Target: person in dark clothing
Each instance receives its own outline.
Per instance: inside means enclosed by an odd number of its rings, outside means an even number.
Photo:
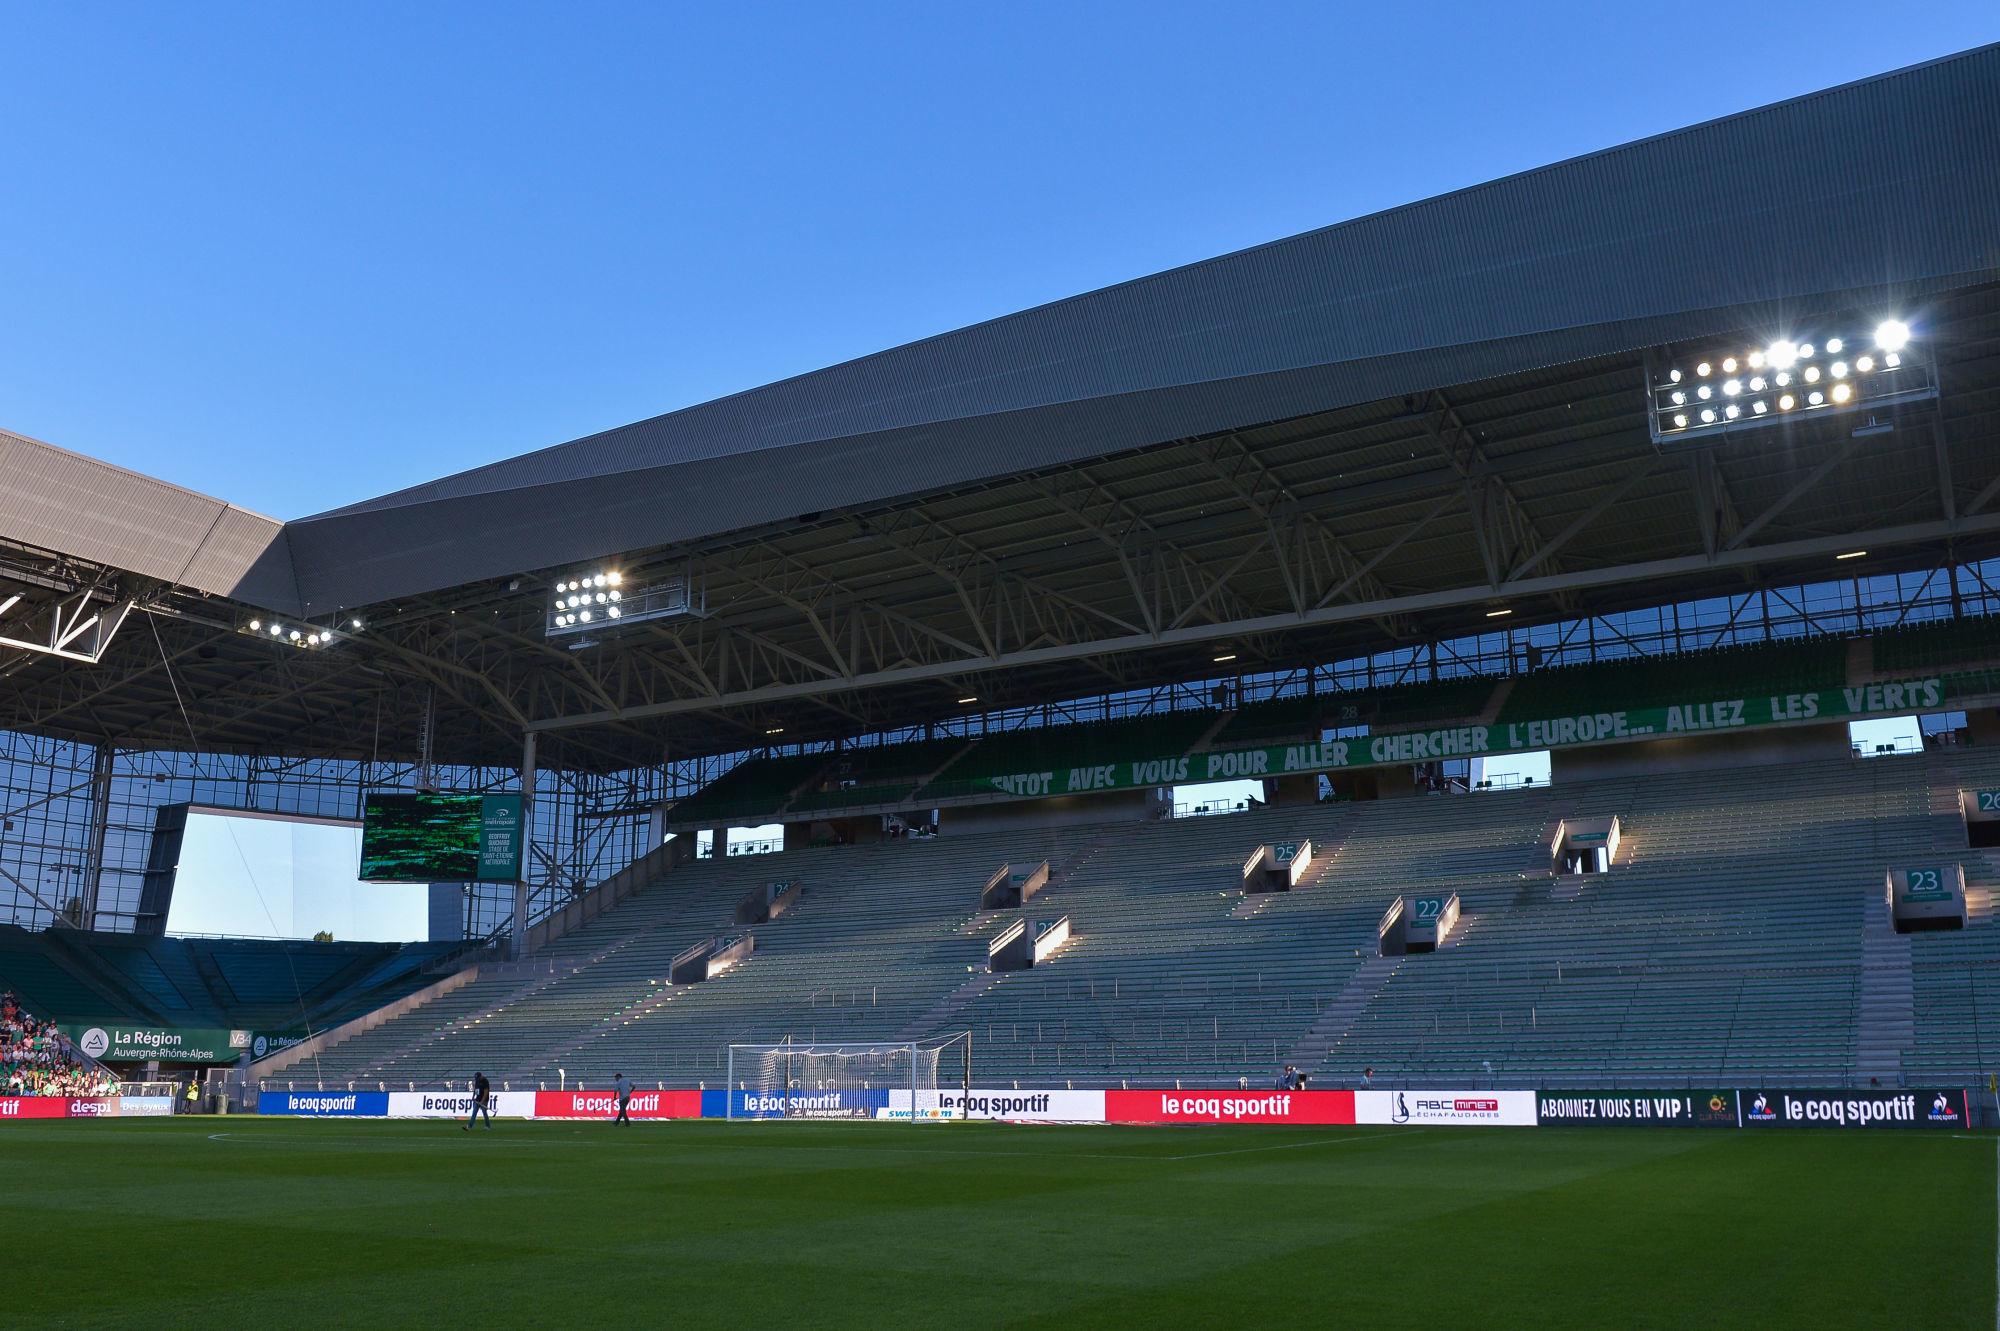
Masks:
[[[614,1087],[618,1108],[616,1122],[629,1124],[628,1107],[635,1085],[621,1072],[615,1076]]]
[[[472,1086],[472,1105],[467,1122],[461,1130],[468,1131],[481,1114],[485,1113],[485,1129],[491,1130],[491,1092],[490,1083],[483,1073],[476,1073]]]

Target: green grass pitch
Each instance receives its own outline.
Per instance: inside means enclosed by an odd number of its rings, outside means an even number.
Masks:
[[[1994,1327],[1996,1304],[1996,1138],[1984,1134],[1602,1129],[1134,1128],[929,1124],[523,1123],[465,1135],[452,1122],[184,1119],[0,1124],[0,1237],[7,1327],[813,1326],[882,1328],[1351,1326],[1356,1327]]]

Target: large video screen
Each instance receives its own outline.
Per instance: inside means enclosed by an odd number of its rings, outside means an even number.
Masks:
[[[408,886],[359,882],[355,876],[363,830],[354,824],[251,816],[196,808],[189,811],[165,927],[167,934],[306,939],[325,933],[340,941],[408,942],[426,940],[430,926],[428,892]]]
[[[405,882],[509,881],[519,874],[521,801],[519,796],[374,793],[365,796],[359,877],[364,881]]]

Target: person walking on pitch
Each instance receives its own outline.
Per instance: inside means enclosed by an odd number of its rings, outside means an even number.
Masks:
[[[634,1090],[634,1083],[621,1072],[615,1075],[614,1087],[618,1108],[616,1122],[629,1124],[628,1110],[629,1102]]]
[[[490,1081],[481,1073],[476,1073],[472,1086],[472,1104],[468,1119],[461,1129],[468,1132],[481,1113],[485,1113],[485,1129],[491,1130],[491,1112],[490,1108],[491,1094]]]

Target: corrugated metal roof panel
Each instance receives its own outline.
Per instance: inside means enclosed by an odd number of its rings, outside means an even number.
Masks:
[[[229,595],[280,610],[296,610],[298,598],[279,522],[200,494],[5,431],[0,431],[0,529],[9,539],[212,594]]]

